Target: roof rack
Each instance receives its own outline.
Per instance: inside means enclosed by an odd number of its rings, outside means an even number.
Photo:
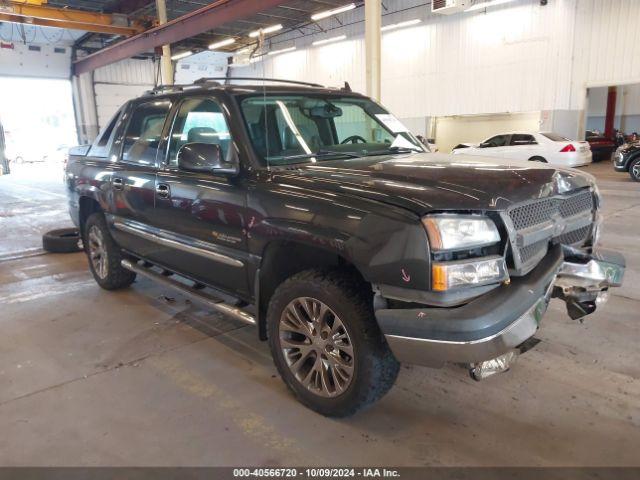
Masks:
[[[325,88],[324,86],[316,83],[314,83],[299,81],[270,78],[254,77],[206,77],[195,81],[193,85],[199,85],[211,83],[219,83],[219,81],[223,81],[226,83],[237,80],[248,81],[274,82],[281,83],[314,87],[321,88]]]

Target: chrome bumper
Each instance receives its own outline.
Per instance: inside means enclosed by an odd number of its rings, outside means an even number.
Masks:
[[[573,318],[580,318],[595,311],[599,296],[609,288],[621,285],[625,269],[624,258],[619,254],[606,252],[568,257],[568,250],[560,254],[556,251],[559,256],[555,261],[548,261],[518,283],[515,279],[510,286],[503,286],[501,292],[486,295],[462,307],[453,309],[379,310],[376,315],[390,348],[400,362],[439,367],[448,362],[454,363],[473,364],[492,359],[518,348],[535,334],[546,311],[551,297],[558,297],[566,302],[569,315]],[[420,328],[421,318],[424,323],[429,322],[428,328]],[[412,334],[403,335],[403,327]],[[417,331],[427,335],[415,335]],[[469,316],[470,311],[478,316]]]

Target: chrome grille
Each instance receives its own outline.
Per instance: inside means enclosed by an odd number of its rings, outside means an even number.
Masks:
[[[559,212],[563,218],[567,218],[576,215],[585,211],[592,211],[594,207],[594,199],[593,194],[589,191],[585,191],[559,202]]]
[[[559,243],[567,245],[571,245],[580,243],[584,243],[588,238],[591,230],[591,226],[586,226],[567,233],[562,234],[554,239],[557,243]]]
[[[592,214],[595,207],[593,192],[587,188],[571,195],[550,197],[515,206],[508,210],[504,216],[508,227],[513,255],[513,267],[517,275],[523,275],[529,272],[546,253],[550,243],[560,243],[574,245],[578,244],[582,245],[588,239],[591,232]]]

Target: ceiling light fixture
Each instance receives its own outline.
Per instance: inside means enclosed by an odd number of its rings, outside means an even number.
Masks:
[[[347,5],[333,9],[320,12],[312,15],[311,18],[314,22],[325,18],[352,10],[356,8],[355,2]]]
[[[476,4],[465,10],[465,12],[471,12],[480,10],[489,7],[501,5],[509,3],[513,1],[514,0],[495,0],[493,1],[486,1],[479,3]]]
[[[284,27],[280,24],[276,24],[278,25],[274,25],[257,30],[249,33],[249,37],[254,38],[258,37],[261,34],[267,34],[275,32],[280,30]]]
[[[237,41],[233,38],[229,38],[224,40],[222,40],[211,44],[207,47],[211,50],[214,50],[218,48],[224,47],[235,43]]]
[[[420,23],[423,21],[420,19],[413,19],[415,20],[411,20],[394,24],[392,24],[385,26],[381,28],[381,31],[385,31],[412,26]]]
[[[171,56],[171,60],[175,61],[186,58],[192,55],[193,55],[193,51],[187,51]]]
[[[341,41],[346,39],[348,37],[345,35],[340,35],[342,36],[338,36],[321,40],[316,41],[312,43],[312,45],[317,46],[329,43]]]
[[[274,55],[282,53],[284,53],[296,50],[296,48],[294,45],[293,47],[283,48],[285,49],[276,50],[268,52],[268,55]]]

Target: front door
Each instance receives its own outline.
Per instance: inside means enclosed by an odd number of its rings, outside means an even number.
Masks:
[[[125,133],[120,140],[122,144],[119,148],[121,155],[115,166],[111,178],[110,220],[113,235],[118,244],[126,249],[149,259],[156,259],[158,247],[152,235],[151,219],[155,205],[155,187],[157,168],[156,159],[164,125],[171,107],[171,102],[167,100],[155,100],[136,104],[128,114]]]
[[[210,173],[194,173],[179,170],[177,158],[180,148],[189,143],[207,143],[220,145],[222,156],[232,162],[237,160],[237,154],[230,135],[227,120],[219,102],[210,96],[194,96],[183,101],[179,107],[170,133],[165,164],[157,173],[154,223],[160,230],[160,234],[171,242],[166,242],[161,254],[162,264],[179,273],[183,273],[194,279],[242,297],[248,295],[247,267],[249,259],[244,231],[247,189],[242,179]]]

